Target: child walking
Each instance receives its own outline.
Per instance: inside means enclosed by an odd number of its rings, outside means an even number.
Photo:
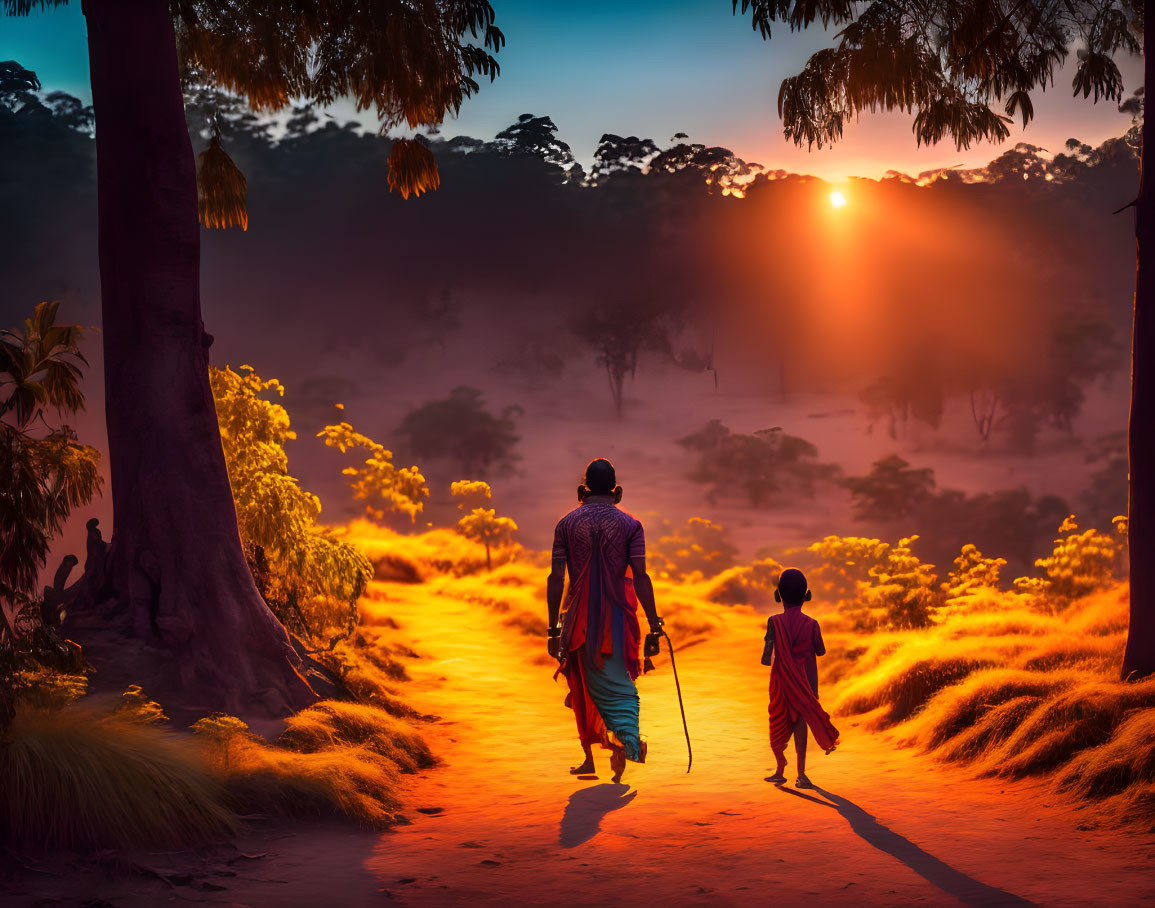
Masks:
[[[818,701],[817,656],[826,654],[818,621],[802,612],[802,604],[812,598],[805,577],[800,570],[788,569],[781,573],[774,599],[783,604],[783,611],[768,619],[762,665],[772,665],[769,684],[769,727],[770,745],[777,762],[775,774],[766,781],[784,785],[787,761],[785,751],[792,733],[795,741],[798,771],[797,788],[814,788],[805,772],[808,725],[820,747],[829,754],[838,743],[838,732]]]

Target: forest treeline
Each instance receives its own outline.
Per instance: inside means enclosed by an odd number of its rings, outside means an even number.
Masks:
[[[206,319],[233,359],[270,351],[263,361],[292,387],[332,392],[333,377],[313,371],[321,353],[363,354],[384,369],[402,368],[414,352],[463,329],[476,334],[478,367],[538,389],[557,383],[570,365],[605,369],[608,407],[623,409],[624,388],[647,357],[764,387],[769,396],[785,389],[838,391],[859,396],[869,422],[897,437],[916,421],[936,428],[950,400],[971,411],[977,437],[1029,452],[1046,429],[1068,431],[1092,386],[1125,374],[1131,298],[1130,216],[1111,214],[1132,198],[1138,161],[1127,136],[1094,148],[1072,139],[1057,155],[1024,144],[1002,153],[983,169],[848,181],[844,209],[829,206],[830,183],[742,161],[727,149],[697,144],[681,132],[668,140],[604,135],[587,174],[548,116],[524,115],[492,139],[424,137],[438,158],[443,190],[406,202],[385,190],[389,142],[307,107],[275,125],[253,117],[234,98],[189,86],[188,117],[198,149],[219,126],[223,145],[248,177],[249,231],[205,232],[203,279]],[[96,313],[94,142],[91,111],[66,93],[0,90],[0,206],[22,214],[0,224],[0,298],[9,324],[39,298],[76,298],[82,318]]]

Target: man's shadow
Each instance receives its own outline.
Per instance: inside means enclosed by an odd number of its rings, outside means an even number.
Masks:
[[[817,787],[813,790],[828,800],[823,800],[778,784],[779,791],[834,809],[847,820],[853,831],[867,843],[897,859],[943,891],[967,905],[978,906],[1003,905],[1030,906],[1034,903],[1001,889],[987,885],[955,869],[889,828],[881,824],[871,815],[847,799]]]
[[[637,795],[637,791],[622,783],[604,783],[577,790],[570,796],[561,820],[559,832],[559,843],[562,847],[571,848],[590,840],[600,831],[601,820],[610,812],[626,807]]]

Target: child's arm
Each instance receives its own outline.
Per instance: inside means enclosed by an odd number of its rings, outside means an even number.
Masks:
[[[815,655],[820,656],[825,655],[826,651],[822,637],[820,627],[816,620],[813,626],[813,643]]]
[[[767,632],[764,639],[765,641],[764,650],[761,661],[761,664],[768,666],[772,664],[772,656],[774,648],[774,636],[773,623],[772,618],[767,621]]]

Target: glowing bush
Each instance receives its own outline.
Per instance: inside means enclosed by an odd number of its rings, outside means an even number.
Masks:
[[[955,569],[949,573],[945,591],[948,598],[954,598],[965,595],[979,589],[998,589],[1000,569],[1008,563],[1003,558],[990,558],[983,556],[975,545],[968,544],[963,546],[959,556],[954,561]]]
[[[364,555],[335,532],[316,524],[322,509],[318,498],[302,489],[289,473],[284,443],[295,438],[286,409],[262,397],[269,392],[282,397],[284,389],[276,379],[262,379],[247,365],[238,371],[210,368],[210,379],[242,542],[259,590],[277,616],[289,627],[309,637],[344,626],[346,633],[355,619],[355,603],[373,571]]]
[[[352,450],[362,450],[368,453],[361,466],[343,469],[355,498],[366,501],[366,513],[371,519],[380,520],[389,512],[405,513],[413,520],[422,510],[429,493],[424,477],[416,466],[400,469],[392,462],[393,454],[383,446],[357,431],[347,421],[325,427],[317,434],[327,446],[334,448],[344,454]]]
[[[1126,517],[1115,517],[1113,534],[1102,533],[1093,528],[1079,533],[1074,515],[1070,515],[1060,526],[1053,552],[1050,556],[1036,560],[1035,565],[1043,570],[1044,577],[1016,578],[1015,583],[1016,588],[1041,600],[1048,597],[1061,603],[1082,597],[1107,586],[1120,575],[1126,546],[1127,524]]]

